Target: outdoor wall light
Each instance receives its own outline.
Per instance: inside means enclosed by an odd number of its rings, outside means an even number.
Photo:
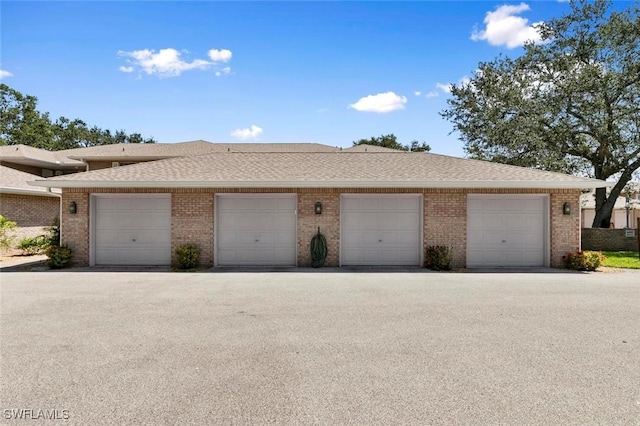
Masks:
[[[77,206],[76,202],[72,201],[69,205],[69,213],[72,214],[76,214],[77,212]]]
[[[316,202],[315,205],[315,214],[319,214],[318,215],[322,213],[322,203],[320,202]]]
[[[566,215],[570,215],[571,213],[571,206],[569,202],[565,202],[563,206],[563,214]]]

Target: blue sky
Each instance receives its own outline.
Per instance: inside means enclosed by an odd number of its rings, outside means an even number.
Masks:
[[[89,124],[113,130],[120,129],[153,137],[160,142],[176,142],[201,139],[217,142],[312,142],[349,147],[354,140],[393,132],[403,144],[415,140],[428,142],[436,153],[463,156],[463,146],[455,135],[449,135],[452,125],[437,114],[446,106],[447,86],[472,74],[479,62],[491,60],[501,53],[519,55],[523,40],[535,35],[530,25],[568,12],[569,4],[555,1],[536,1],[505,3],[496,1],[438,2],[18,2],[4,1],[1,12],[1,81],[25,94],[38,96],[40,111],[49,111],[52,117],[82,118]]]

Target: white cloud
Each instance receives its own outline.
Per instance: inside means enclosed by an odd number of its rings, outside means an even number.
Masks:
[[[119,69],[121,72],[130,73],[134,71],[134,68],[131,66],[127,67],[123,66],[120,66]]]
[[[439,82],[434,86],[439,89],[446,93],[451,93],[451,84],[444,84]]]
[[[195,59],[189,63],[181,59],[181,52],[169,47],[165,49],[160,49],[156,54],[155,50],[145,49],[128,52],[119,50],[118,55],[128,58],[128,63],[132,66],[139,69],[149,75],[156,74],[162,77],[173,77],[178,76],[183,72],[195,69],[207,69],[212,63],[201,59]],[[120,70],[124,72],[129,72],[124,70]],[[123,68],[128,69],[128,67]]]
[[[440,82],[436,83],[435,87],[443,92],[448,94],[451,93],[453,84],[444,84]],[[458,86],[465,86],[469,84],[471,80],[468,76],[463,76],[458,80],[457,85]],[[434,91],[435,92],[429,92],[435,94],[435,96],[430,96],[433,97],[437,96],[438,92]]]
[[[348,106],[358,111],[382,113],[387,113],[392,111],[404,109],[407,101],[407,97],[398,95],[393,92],[386,92],[368,96],[361,98],[356,102]]]
[[[7,77],[11,77],[14,75],[10,72],[5,70],[0,70],[0,79],[7,78]]]
[[[518,5],[505,5],[497,7],[494,11],[487,12],[484,21],[486,26],[484,30],[479,31],[475,28],[471,36],[471,40],[475,41],[486,40],[489,44],[497,46],[504,45],[509,49],[521,46],[527,41],[532,41],[537,42],[541,41],[541,37],[536,28],[542,22],[534,23],[530,25],[528,19],[516,16],[531,9],[525,2]]]
[[[414,95],[416,96],[420,96],[422,92],[420,91],[414,91]]]
[[[213,49],[209,50],[208,55],[211,60],[215,62],[228,62],[232,57],[232,53],[230,50],[226,49]]]
[[[250,128],[241,129],[237,129],[231,132],[231,136],[243,140],[257,139],[263,132],[263,129],[253,124]]]
[[[430,91],[424,96],[427,98],[434,98],[439,96],[439,93],[436,91]]]
[[[231,73],[231,68],[227,66],[227,67],[222,68],[222,70],[217,71],[216,70],[215,75],[219,77],[223,75],[227,75]]]

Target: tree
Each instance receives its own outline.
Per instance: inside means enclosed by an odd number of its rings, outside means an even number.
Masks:
[[[618,195],[640,167],[640,13],[637,3],[624,11],[611,10],[612,3],[602,0],[591,1],[571,1],[571,12],[537,27],[544,42],[537,44],[527,43],[521,56],[514,59],[501,56],[490,62],[481,63],[470,81],[453,86],[447,109],[440,114],[453,123],[454,130],[459,132],[467,153],[470,157],[529,167],[591,176],[599,179],[617,179],[609,195],[604,187],[596,189],[596,212],[593,227],[608,227],[613,207]]]
[[[414,152],[429,152],[431,149],[430,145],[429,145],[424,142],[420,142],[416,140],[413,140],[410,144],[408,150]]]
[[[364,144],[384,147],[398,150],[407,151],[426,152],[431,150],[430,146],[424,142],[420,142],[416,140],[412,141],[409,145],[403,145],[397,141],[397,137],[393,134],[389,134],[378,137],[372,137],[369,139],[362,139],[353,142],[353,146]]]
[[[110,130],[104,130],[95,126],[89,128],[83,120],[77,119],[71,120],[62,116],[52,123],[48,113],[42,113],[37,110],[37,98],[30,95],[24,95],[4,84],[0,84],[0,145],[9,145],[22,144],[49,150],[59,150],[117,143],[155,143],[154,138],[144,138],[138,133],[126,134],[123,130],[119,130],[113,135]]]
[[[53,137],[53,131],[48,114],[42,114],[36,109],[37,101],[36,97],[22,94],[4,84],[0,84],[0,143],[4,145],[13,142],[12,144],[22,144],[29,145],[40,148],[45,148]]]

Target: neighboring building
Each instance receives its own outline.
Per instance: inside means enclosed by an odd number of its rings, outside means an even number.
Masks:
[[[32,186],[26,183],[41,177],[4,166],[0,166],[0,214],[7,219],[15,222],[19,227],[50,226],[59,215],[60,207],[60,190]]]
[[[49,151],[24,145],[10,145],[0,146],[0,164],[2,168],[0,175],[0,189],[4,195],[0,198],[0,214],[13,220],[20,226],[49,226],[52,220],[59,215],[59,194],[53,194],[25,183],[34,180],[34,175],[45,178],[92,170],[116,167],[157,160],[206,154],[216,152],[269,151],[282,152],[289,151],[316,152],[336,151],[340,149],[318,144],[217,144],[198,140],[189,142],[170,144],[115,144],[58,151]],[[26,174],[22,175],[11,173],[12,169]],[[20,194],[15,193],[16,188],[20,188]]]
[[[132,162],[150,160],[143,163],[35,180],[32,185],[62,190],[62,241],[71,248],[76,265],[167,265],[174,261],[174,250],[182,244],[196,244],[201,250],[204,265],[227,266],[310,266],[309,243],[318,228],[327,237],[329,253],[326,265],[422,265],[426,245],[446,245],[452,247],[455,267],[561,266],[564,254],[580,249],[580,189],[607,186],[603,181],[474,160],[424,153],[413,153],[362,146],[346,149],[310,144],[194,144],[212,152],[153,161],[130,146],[120,147]],[[89,163],[99,160],[89,152],[72,153],[70,157]],[[125,161],[111,152],[103,154],[111,161]]]
[[[627,209],[627,196],[619,196],[616,201],[611,217],[611,228],[619,229],[623,229],[627,227],[627,216],[629,220],[629,228],[633,229],[637,228],[637,219],[640,218],[640,184],[631,185],[632,190],[629,193],[629,209]],[[583,228],[591,228],[595,217],[595,194],[592,190],[581,195],[581,222]]]
[[[23,145],[6,145],[0,147],[0,215],[15,222],[21,227],[50,226],[60,213],[60,195],[59,190],[45,191],[41,188],[35,187],[26,183],[40,177],[48,177],[83,171],[87,168],[85,164],[79,161],[70,159],[58,152],[52,152]]]

